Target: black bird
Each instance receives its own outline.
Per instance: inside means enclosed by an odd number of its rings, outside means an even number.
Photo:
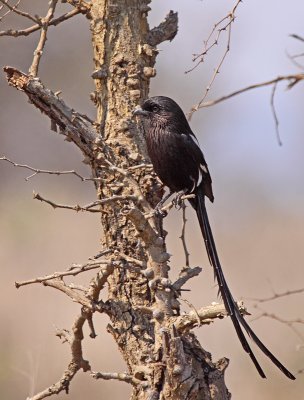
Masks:
[[[170,194],[175,193],[194,194],[196,198],[190,198],[189,201],[196,212],[210,262],[213,268],[219,287],[219,291],[228,314],[231,318],[238,337],[244,349],[249,355],[261,377],[267,378],[250,347],[246,339],[243,328],[248,335],[272,362],[289,378],[294,380],[295,378],[266,347],[255,334],[242,316],[226,282],[217,252],[205,205],[205,197],[209,197],[209,201],[214,202],[211,177],[203,154],[183,112],[177,103],[170,98],[162,96],[156,96],[146,100],[141,107],[135,109],[134,114],[146,118],[145,136],[148,153],[156,173],[165,186],[170,189]]]

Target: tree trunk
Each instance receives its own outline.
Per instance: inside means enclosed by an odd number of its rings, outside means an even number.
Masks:
[[[95,70],[94,74],[96,90],[93,96],[96,106],[101,138],[96,142],[95,155],[92,164],[94,175],[103,179],[98,187],[98,194],[101,199],[118,195],[126,196],[133,195],[139,196],[138,209],[118,203],[103,206],[102,218],[103,234],[101,240],[104,249],[111,249],[122,264],[119,268],[115,268],[108,279],[109,287],[108,304],[111,323],[108,327],[127,364],[130,375],[134,377],[132,399],[222,399],[231,397],[224,385],[223,372],[228,362],[224,359],[216,365],[212,364],[210,354],[202,349],[194,334],[186,331],[180,333],[175,328],[174,322],[179,314],[178,292],[172,290],[168,276],[168,258],[164,242],[161,221],[154,218],[145,219],[143,214],[151,212],[151,208],[161,199],[162,189],[156,178],[145,168],[129,169],[137,165],[148,162],[142,130],[131,118],[132,110],[148,95],[150,78],[155,75],[154,67],[157,51],[155,45],[168,38],[168,27],[163,29],[163,34],[156,38],[156,30],[150,31],[147,21],[148,1],[128,0],[109,1],[97,0],[93,4],[90,14]],[[121,169],[107,171],[99,167],[108,162]],[[144,268],[138,268],[138,259]]]

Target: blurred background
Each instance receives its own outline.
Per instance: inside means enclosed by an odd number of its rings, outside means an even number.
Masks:
[[[265,310],[284,320],[303,319],[303,293],[260,304],[258,310],[249,298],[267,298],[275,293],[303,288],[304,232],[304,143],[303,82],[288,91],[283,81],[276,90],[275,103],[283,146],[278,146],[270,103],[271,87],[257,89],[194,114],[191,123],[204,151],[214,182],[215,203],[208,208],[220,256],[232,291],[237,299],[244,299],[251,314],[251,326],[278,358],[294,373],[304,368],[304,324],[288,325],[267,317],[255,319]],[[15,289],[13,282],[64,270],[75,262],[83,262],[98,252],[101,232],[98,215],[53,209],[32,199],[33,190],[54,201],[69,204],[84,204],[96,199],[92,183],[83,183],[74,176],[35,176],[27,182],[28,171],[15,168],[1,160],[0,165],[0,260],[1,268],[0,391],[2,399],[23,399],[47,387],[58,380],[70,359],[69,348],[54,335],[56,327],[69,329],[80,309],[63,295],[39,285]],[[286,55],[304,52],[304,43],[289,37],[294,33],[303,36],[304,3],[300,0],[285,2],[255,0],[254,4],[245,0],[238,8],[232,30],[231,49],[206,100],[210,100],[253,83],[265,81],[281,75],[301,72]],[[151,27],[157,25],[171,8],[179,13],[179,33],[172,43],[167,42],[161,45],[156,67],[158,76],[152,81],[151,95],[166,95],[174,98],[186,112],[201,98],[226,47],[226,35],[195,71],[189,74],[183,73],[192,67],[192,54],[200,51],[214,24],[231,10],[235,2],[219,0],[210,1],[154,0],[149,17]],[[23,94],[7,86],[3,72],[0,76],[0,155],[42,169],[74,169],[88,177],[89,171],[77,149],[50,130],[50,121],[27,102]],[[49,30],[47,43],[39,74],[43,82],[54,91],[61,90],[63,99],[77,110],[94,118],[96,112],[88,97],[94,86],[90,76],[93,69],[89,23],[82,15]],[[303,399],[304,374],[297,375],[296,382],[289,381],[256,348],[256,354],[267,374],[268,380],[260,379],[248,356],[244,353],[229,320],[222,320],[196,330],[203,347],[212,353],[214,360],[224,356],[231,360],[226,375],[226,383],[235,399]],[[203,273],[188,284],[191,291],[183,295],[197,308],[217,300],[217,291],[194,213],[188,208],[187,239],[191,255],[191,266],[203,266]],[[104,329],[109,320],[104,316],[96,316],[95,321],[98,338],[84,340],[84,355],[95,371],[125,371],[126,367],[110,336]],[[69,396],[75,400],[104,398],[127,399],[129,388],[124,383],[95,381],[81,371],[72,382]],[[1,67],[8,64],[27,72],[39,37],[37,33],[25,38],[0,38]],[[166,222],[173,277],[185,263],[180,238],[181,212],[172,211]],[[30,22],[11,16],[0,21],[0,30],[30,26]],[[22,3],[23,9],[44,15],[48,2],[27,1]],[[91,275],[87,274],[73,282],[88,282]],[[59,11],[71,8],[61,5]],[[64,393],[57,398],[67,398]]]

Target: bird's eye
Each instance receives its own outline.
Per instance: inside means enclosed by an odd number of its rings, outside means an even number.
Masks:
[[[153,105],[152,108],[152,112],[156,112],[155,113],[159,111],[159,106],[157,105]]]

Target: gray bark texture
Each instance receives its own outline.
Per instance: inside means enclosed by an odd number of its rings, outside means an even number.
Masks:
[[[67,389],[77,370],[90,371],[90,363],[82,358],[81,342],[83,338],[82,327],[87,322],[92,329],[92,316],[99,312],[106,313],[110,320],[107,330],[112,336],[127,365],[128,374],[94,374],[94,378],[123,380],[133,386],[131,400],[195,400],[225,400],[231,397],[224,383],[224,372],[229,362],[225,358],[213,364],[210,354],[204,350],[191,330],[195,326],[206,323],[225,314],[223,305],[208,307],[180,316],[179,292],[184,283],[200,272],[200,268],[184,268],[175,284],[170,281],[168,261],[170,257],[166,250],[162,221],[154,217],[153,208],[162,197],[163,188],[153,172],[146,152],[142,126],[132,119],[132,110],[148,96],[150,79],[156,75],[155,64],[158,51],[156,46],[164,40],[172,40],[177,32],[177,15],[171,11],[159,26],[150,30],[147,20],[150,0],[95,0],[89,5],[84,2],[68,1],[88,17],[91,29],[95,71],[92,76],[95,82],[95,91],[91,96],[97,108],[97,121],[93,122],[70,108],[50,90],[45,88],[39,79],[23,73],[12,67],[4,67],[9,84],[24,92],[32,103],[51,119],[53,128],[79,147],[84,156],[84,161],[90,165],[96,188],[102,229],[101,244],[103,257],[95,277],[84,294],[65,285],[63,277],[45,278],[36,281],[60,290],[82,306],[82,313],[76,320],[70,333],[63,331],[57,334],[71,345],[72,360],[59,382],[32,398],[37,400]],[[108,297],[105,302],[102,288],[108,284]]]

